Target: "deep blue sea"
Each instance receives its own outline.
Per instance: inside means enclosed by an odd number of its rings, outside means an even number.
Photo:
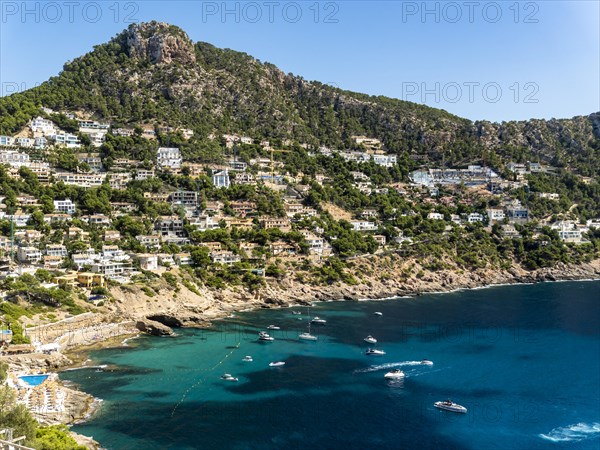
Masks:
[[[316,303],[309,311],[305,307],[239,313],[208,330],[178,329],[176,338],[142,337],[130,342],[130,347],[97,351],[92,354],[94,364],[108,366],[103,369],[84,369],[61,373],[61,378],[75,383],[103,401],[101,410],[89,422],[73,427],[74,431],[95,437],[107,449],[429,449],[600,449],[600,281],[508,286],[380,301]],[[327,325],[311,327],[320,340],[316,342],[299,341],[298,333],[306,330],[307,313],[327,319]],[[434,402],[448,398],[468,408],[466,416],[434,409]],[[366,356],[364,338],[371,333],[379,341],[376,347],[385,350],[385,356]],[[271,343],[258,343],[256,334],[272,323],[282,328],[269,333],[277,339]],[[407,374],[402,381],[387,381],[383,375],[395,366]],[[239,378],[238,382],[226,382],[219,378],[225,372]],[[271,361],[286,361],[285,367],[269,368]],[[418,364],[423,359],[433,360],[433,367]],[[242,362],[245,355],[252,355],[254,362]]]

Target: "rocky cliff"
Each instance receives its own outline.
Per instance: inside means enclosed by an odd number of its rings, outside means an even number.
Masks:
[[[143,60],[148,59],[154,64],[169,64],[176,62],[184,65],[189,64],[194,64],[196,61],[194,45],[189,37],[182,31],[164,24],[155,22],[131,25],[123,34],[126,51],[131,58],[135,58]]]

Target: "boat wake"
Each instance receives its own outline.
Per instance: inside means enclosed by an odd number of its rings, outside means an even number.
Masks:
[[[74,371],[88,369],[104,369],[108,366],[104,364],[105,365],[101,365],[83,366],[77,367],[64,369],[63,372]]]
[[[422,365],[421,361],[405,361],[401,362],[388,363],[379,365],[373,365],[367,368],[354,370],[354,373],[365,373],[378,371],[393,368],[409,366],[418,366]]]
[[[539,436],[544,439],[554,442],[565,442],[572,441],[577,442],[598,437],[600,434],[600,423],[596,423],[590,424],[581,422],[576,424],[565,426],[567,427],[556,427],[547,434],[540,434]]]

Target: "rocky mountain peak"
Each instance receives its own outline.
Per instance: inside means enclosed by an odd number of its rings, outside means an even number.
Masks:
[[[131,58],[149,59],[154,64],[169,64],[176,62],[184,65],[196,62],[194,44],[186,33],[178,27],[160,22],[153,21],[148,23],[132,24],[124,33],[126,49]]]

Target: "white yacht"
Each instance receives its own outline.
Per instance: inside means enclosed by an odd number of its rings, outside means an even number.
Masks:
[[[226,373],[221,376],[222,381],[223,380],[226,381],[237,382],[238,380],[238,378],[232,376],[231,374]]]
[[[311,321],[312,323],[319,324],[326,324],[327,321],[324,319],[320,318],[317,316],[315,316]]]
[[[370,335],[365,338],[364,337],[364,341],[370,344],[375,344],[377,343],[377,339],[376,339]]]
[[[439,401],[434,403],[434,407],[448,411],[465,414],[467,413],[467,408],[465,408],[465,407],[455,403],[450,400],[445,400],[447,401]]]
[[[276,361],[278,362],[273,362],[269,363],[269,366],[272,367],[279,367],[285,365],[285,362],[281,361]]]
[[[400,379],[404,378],[405,375],[403,371],[399,369],[395,369],[389,372],[384,375],[384,378],[389,379]]]
[[[374,315],[379,316],[383,316],[383,313],[378,311],[377,311],[373,313]]]
[[[262,331],[258,334],[260,342],[261,341],[274,341],[274,338],[267,333],[263,331]]]
[[[432,361],[424,359],[419,363],[422,365],[433,366],[434,363]]]
[[[269,325],[267,328],[267,329],[272,330],[280,330],[280,327],[275,325]]]
[[[366,355],[381,356],[386,354],[385,351],[381,350],[373,349],[369,348],[365,353]]]
[[[253,362],[253,360],[252,356],[248,356],[250,355],[246,356],[245,356],[242,361],[247,362]]]

